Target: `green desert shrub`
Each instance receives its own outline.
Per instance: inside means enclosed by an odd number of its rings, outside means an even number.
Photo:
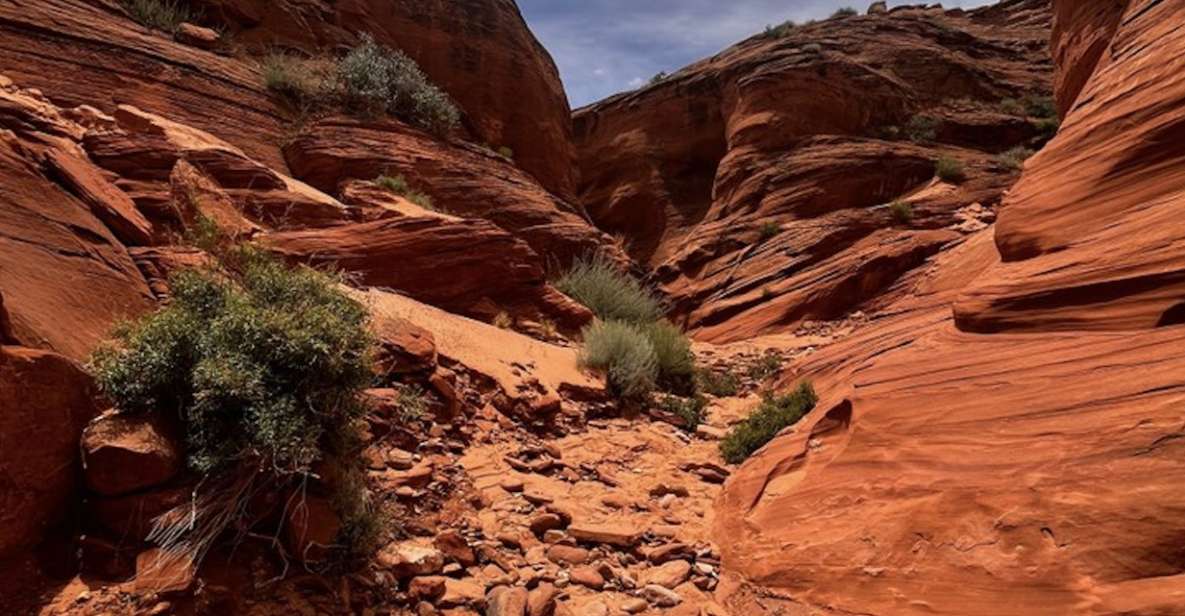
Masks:
[[[782,230],[780,225],[772,221],[768,221],[759,226],[759,241],[764,242],[773,238],[779,234]]]
[[[1010,169],[1018,169],[1022,167],[1025,160],[1034,154],[1033,150],[1022,146],[1016,146],[998,155],[996,160],[1004,167]]]
[[[845,7],[837,10],[833,13],[831,17],[834,18],[849,17],[858,15],[858,11],[854,8],[850,7]]]
[[[1037,131],[1040,141],[1045,142],[1053,138],[1057,133],[1060,128],[1060,121],[1057,117],[1043,118],[1029,120]]]
[[[653,348],[658,368],[657,384],[662,390],[680,393],[690,393],[694,388],[695,357],[691,350],[691,343],[681,329],[666,320],[661,320],[639,326]]]
[[[933,141],[937,135],[938,119],[932,116],[926,115],[915,115],[907,123],[904,130],[909,139],[916,142]]]
[[[100,347],[89,364],[106,396],[125,413],[164,413],[178,417],[184,426],[188,465],[199,473],[212,473],[248,463],[281,470],[286,474],[307,473],[325,454],[324,448],[334,434],[362,414],[361,392],[371,381],[370,353],[372,342],[365,308],[341,292],[332,276],[306,268],[293,269],[263,254],[244,250],[235,255],[236,271],[184,270],[171,277],[172,301],[167,307],[117,329],[114,342]]]
[[[415,189],[408,183],[404,176],[400,175],[391,176],[384,173],[373,180],[374,184],[383,189],[400,196],[426,209],[434,210],[433,200],[430,196],[423,192]]]
[[[582,366],[605,372],[612,393],[624,399],[643,399],[654,390],[659,374],[658,360],[653,346],[645,332],[635,325],[623,322],[597,320],[583,331],[584,344],[579,357]]]
[[[653,86],[661,83],[665,81],[669,76],[665,71],[661,71],[652,76],[649,81],[649,85]]]
[[[767,352],[761,356],[758,360],[749,366],[747,374],[750,378],[759,381],[763,381],[775,375],[781,370],[783,363],[782,357],[774,352]]]
[[[663,411],[674,415],[682,420],[684,429],[690,432],[694,432],[702,422],[707,404],[707,399],[700,395],[694,394],[689,397],[669,396],[663,397],[659,404],[659,408]]]
[[[171,33],[176,32],[181,24],[191,20],[193,16],[188,7],[178,0],[121,0],[121,4],[133,19],[145,27]]]
[[[732,429],[721,442],[720,449],[723,457],[727,462],[735,464],[742,462],[772,439],[783,429],[795,424],[813,409],[818,399],[810,383],[802,383],[794,392],[784,395],[767,395],[757,409],[747,418]]]
[[[655,294],[634,278],[623,272],[608,259],[602,256],[593,256],[580,259],[554,283],[557,288],[588,308],[599,318],[606,321],[621,321],[633,324],[645,324],[661,319],[663,312],[662,304]]]
[[[782,38],[787,36],[798,26],[793,20],[788,20],[776,25],[767,25],[764,31],[764,36],[767,38]]]
[[[935,165],[936,175],[942,180],[947,182],[956,183],[962,182],[966,178],[964,167],[960,160],[947,156],[941,156],[936,160]]]
[[[504,158],[508,159],[513,161],[515,154],[513,149],[507,146],[502,146],[498,148],[497,153]]]
[[[343,102],[347,109],[363,114],[376,115],[384,112],[422,128],[438,133],[447,133],[459,124],[460,112],[447,94],[433,83],[414,61],[404,53],[376,43],[370,35],[363,35],[360,43],[338,62],[337,71]]]
[[[718,397],[730,397],[738,394],[740,386],[740,381],[736,374],[728,370],[719,371],[707,368],[702,368],[696,371],[696,380],[698,389],[703,392]]]
[[[1030,95],[1023,98],[1021,101],[1026,113],[1031,117],[1038,118],[1054,118],[1058,116],[1057,111],[1056,104],[1052,97],[1037,95]]]
[[[912,207],[908,202],[899,200],[891,203],[889,207],[890,215],[895,222],[902,225],[909,224],[913,218],[913,211]]]
[[[359,44],[339,59],[323,57],[307,58],[279,53],[268,54],[262,62],[264,86],[307,109],[318,110],[340,106],[354,114],[371,117],[386,114],[423,129],[439,134],[446,134],[459,126],[461,113],[447,94],[432,82],[414,61],[404,53],[377,43],[364,33]]]

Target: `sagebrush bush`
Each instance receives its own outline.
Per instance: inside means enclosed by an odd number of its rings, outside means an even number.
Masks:
[[[663,307],[656,295],[634,278],[623,272],[613,263],[602,255],[579,259],[555,283],[556,288],[588,308],[599,318],[606,321],[622,321],[634,324],[644,324],[658,320],[663,315]]]
[[[1029,116],[1037,118],[1054,118],[1058,116],[1057,111],[1056,104],[1052,97],[1037,95],[1028,95],[1022,99],[1021,103],[1023,104],[1025,111]]]
[[[619,397],[625,399],[643,399],[654,390],[659,374],[659,366],[654,347],[644,332],[636,325],[618,321],[597,320],[583,331],[584,344],[579,357],[582,366],[605,372],[611,390]]]
[[[167,307],[117,329],[114,342],[100,347],[89,364],[106,396],[124,413],[165,413],[179,418],[184,426],[188,466],[200,473],[213,473],[242,464],[261,465],[287,474],[306,473],[321,458],[332,434],[347,427],[363,410],[360,393],[371,382],[371,339],[364,307],[341,292],[331,276],[306,268],[293,269],[260,253],[244,250],[235,255],[235,271],[184,270],[171,277],[172,301]]]
[[[1035,153],[1032,150],[1023,146],[1016,146],[998,155],[997,160],[1003,167],[1010,169],[1018,169],[1022,167],[1024,162]]]
[[[373,180],[374,184],[392,193],[400,196],[417,205],[430,210],[435,210],[434,203],[431,197],[424,192],[414,189],[402,175],[398,175],[392,176],[384,174],[379,176]]]
[[[937,177],[944,181],[954,183],[962,182],[966,177],[962,162],[954,158],[947,156],[940,156],[935,163],[935,170]]]
[[[404,53],[379,44],[369,34],[364,34],[359,44],[338,60],[324,57],[308,58],[275,53],[264,58],[262,65],[265,86],[308,110],[321,110],[339,106],[352,113],[369,117],[386,114],[439,135],[447,134],[459,125],[461,113],[450,97],[430,80],[415,62]]]
[[[1049,118],[1044,118],[1029,120],[1038,133],[1038,137],[1041,142],[1045,142],[1051,139],[1056,135],[1060,128],[1060,121],[1056,116]]]
[[[891,203],[889,207],[890,215],[896,223],[904,225],[910,223],[913,218],[913,212],[912,207],[908,202],[899,200]]]
[[[414,61],[404,53],[376,43],[370,35],[364,33],[359,44],[339,61],[337,71],[343,102],[347,109],[367,115],[386,113],[432,132],[446,133],[456,128],[460,120],[460,112],[447,94],[433,83]]]
[[[497,149],[497,153],[504,158],[514,161],[515,154],[513,149],[507,146],[502,146]]]
[[[718,371],[706,368],[697,370],[696,375],[697,388],[701,391],[717,397],[729,397],[737,395],[740,387],[740,381],[736,374],[728,370]]]
[[[818,399],[810,383],[801,383],[794,392],[786,395],[767,395],[759,406],[745,420],[733,427],[720,444],[721,454],[727,462],[737,464],[743,461],[774,438],[783,429],[795,424],[813,409]]]
[[[833,13],[831,17],[834,18],[846,17],[855,16],[859,14],[855,8],[849,7],[845,7],[837,10]]]
[[[178,0],[121,0],[121,4],[133,19],[145,27],[171,33],[175,33],[182,24],[194,18],[189,8]]]
[[[665,391],[680,393],[690,393],[694,388],[695,357],[691,350],[691,342],[678,327],[666,320],[661,320],[639,326],[653,348],[658,368],[657,386]]]

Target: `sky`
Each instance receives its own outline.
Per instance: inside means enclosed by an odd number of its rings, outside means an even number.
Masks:
[[[638,87],[660,71],[672,72],[695,61],[709,56],[773,24],[791,19],[799,22],[828,16],[839,8],[850,6],[864,11],[872,0],[517,0],[531,29],[556,60],[573,109],[591,103],[618,92]],[[989,5],[991,0],[944,0],[946,8]],[[891,1],[890,5],[929,3],[925,0]]]

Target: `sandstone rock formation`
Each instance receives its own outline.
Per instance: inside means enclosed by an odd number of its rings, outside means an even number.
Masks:
[[[1178,263],[1166,253],[1181,233],[1166,218],[1181,202],[1179,152],[1165,136],[1179,120],[1183,102],[1176,74],[1155,72],[1185,41],[1174,27],[1185,9],[1180,3],[1111,2],[1086,5],[1067,1],[1055,3],[1058,61],[1058,98],[1067,111],[1064,130],[1034,159],[1002,205],[1000,224],[929,262],[926,269],[904,279],[882,299],[880,315],[854,336],[794,365],[783,382],[811,378],[822,395],[818,410],[743,466],[729,483],[717,521],[717,537],[729,539],[725,560],[730,608],[741,613],[775,613],[768,599],[756,602],[755,585],[775,590],[782,608],[879,614],[1165,614],[1180,610],[1182,585],[1170,538],[1181,525],[1180,405],[1184,364],[1174,312]]]
[[[582,173],[581,199],[600,228],[624,235],[633,256],[654,267],[654,279],[672,297],[675,314],[702,340],[724,342],[791,326],[803,320],[837,318],[871,298],[944,244],[931,230],[948,227],[966,231],[967,207],[991,208],[1014,177],[994,156],[1036,138],[1035,128],[1024,116],[1001,105],[1007,99],[1048,93],[1048,11],[1043,2],[1012,2],[972,12],[904,11],[773,28],[639,91],[619,95],[575,112],[576,130]],[[942,155],[963,161],[968,179],[959,185],[942,185],[942,197],[933,200],[935,160]],[[878,229],[895,226],[893,244],[919,247],[892,255],[874,248]],[[916,217],[904,224],[890,217],[889,202],[911,202]],[[990,221],[990,208],[974,218]]]
[[[93,399],[95,392],[91,379],[78,365],[67,358],[48,351],[11,346],[0,346],[0,431],[0,561],[16,558],[40,540],[45,529],[59,520],[75,497],[79,438],[84,426],[99,410]]]

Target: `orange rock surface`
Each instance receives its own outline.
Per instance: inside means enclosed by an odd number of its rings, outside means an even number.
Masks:
[[[1061,134],[1031,162],[1004,202],[998,226],[937,257],[885,295],[873,320],[862,331],[791,366],[782,384],[812,378],[822,398],[814,413],[766,447],[734,474],[719,505],[715,535],[724,547],[728,602],[735,614],[823,613],[995,615],[1002,614],[1174,614],[1185,606],[1185,587],[1175,550],[1185,502],[1176,487],[1185,477],[1180,461],[1185,362],[1175,310],[1183,264],[1171,254],[1182,233],[1170,212],[1184,205],[1177,140],[1166,137],[1180,121],[1185,95],[1172,61],[1185,43],[1178,25],[1185,14],[1182,3],[1116,2],[1087,11],[1080,2],[1058,1],[1055,31],[1079,38],[1059,48],[1059,98],[1069,110]]]

